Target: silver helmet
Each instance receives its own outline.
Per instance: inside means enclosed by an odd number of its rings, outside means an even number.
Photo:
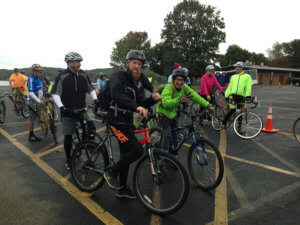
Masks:
[[[35,71],[43,71],[43,69],[41,65],[39,64],[33,64],[32,66],[32,70]]]
[[[206,68],[206,71],[210,70],[214,70],[216,68],[212,65],[208,65]]]
[[[74,62],[75,61],[81,61],[83,60],[81,55],[78,53],[74,52],[70,52],[66,54],[65,58],[65,62],[68,63],[70,61]]]
[[[243,67],[244,69],[245,65],[244,62],[238,61],[240,62],[235,63],[234,66],[235,67]]]

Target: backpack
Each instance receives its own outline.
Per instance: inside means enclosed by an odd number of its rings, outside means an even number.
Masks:
[[[111,101],[112,101],[110,92],[109,87],[109,83],[110,83],[108,79],[104,92],[103,90],[100,90],[98,97],[98,99],[100,102],[100,110],[104,111],[108,111],[110,106]]]

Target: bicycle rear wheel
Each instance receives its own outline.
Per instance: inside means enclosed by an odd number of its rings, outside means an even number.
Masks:
[[[21,93],[17,93],[15,99],[15,109],[17,114],[20,115],[22,114],[22,109],[23,105]]]
[[[4,123],[6,110],[4,101],[0,101],[0,123]]]
[[[222,129],[221,126],[223,119],[224,121],[225,114],[222,108],[221,107],[216,105],[215,108],[215,109],[212,115],[212,121],[211,119],[213,129],[217,130],[218,131]]]
[[[21,113],[24,118],[28,118],[29,116],[29,108],[26,102],[26,100],[25,102],[22,98],[22,108]]]
[[[260,134],[261,130],[262,130],[263,124],[261,119],[256,113],[247,111],[249,112],[244,112],[237,116],[234,121],[234,130],[236,134],[240,137],[244,139],[250,139],[255,137]]]
[[[158,151],[153,151],[153,162],[150,162],[149,155],[146,155],[139,160],[135,168],[133,177],[134,189],[138,199],[142,204],[146,208],[155,214],[164,215],[174,213],[182,207],[187,198],[189,190],[189,181],[187,173],[182,164],[173,156],[167,153]]]
[[[42,133],[46,136],[48,133],[49,120],[48,115],[45,110],[41,110],[40,123],[40,125],[42,129]]]
[[[216,146],[212,144],[212,143],[205,139],[200,139],[196,149],[194,144],[190,147],[188,155],[188,169],[191,177],[197,186],[205,190],[210,190],[216,188],[220,183],[222,179],[224,171],[224,166],[223,161],[221,155]]]
[[[296,140],[300,145],[300,118],[297,118],[293,125],[293,133]]]
[[[78,144],[71,157],[71,173],[76,185],[80,190],[88,192],[92,192],[98,190],[104,184],[105,180],[103,176],[105,167],[107,167],[109,162],[108,161],[108,157],[105,145],[102,147],[97,149],[98,144],[93,141],[88,140],[82,142]]]

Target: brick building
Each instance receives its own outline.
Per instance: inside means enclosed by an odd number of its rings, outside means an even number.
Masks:
[[[269,85],[278,85],[278,83],[283,84],[290,84],[290,79],[296,77],[300,78],[300,69],[284,68],[275,67],[271,67],[260,65],[248,65],[243,68],[247,71],[251,72],[252,77],[254,81],[256,79],[255,83]],[[224,71],[231,72],[235,69],[234,68],[233,66],[228,66],[221,69]]]

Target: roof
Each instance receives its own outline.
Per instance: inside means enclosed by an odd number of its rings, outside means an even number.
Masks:
[[[300,72],[300,69],[288,68],[273,67],[257,65],[249,65],[245,66],[245,69],[255,69],[260,70],[277,71],[294,72]],[[233,65],[230,65],[222,68],[223,70],[235,68],[234,67]]]

